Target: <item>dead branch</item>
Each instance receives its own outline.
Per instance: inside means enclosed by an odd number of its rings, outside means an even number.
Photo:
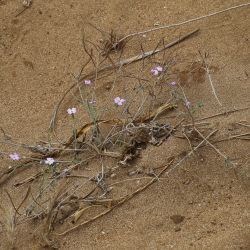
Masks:
[[[139,32],[132,33],[127,35],[118,41],[119,42],[120,42],[132,37],[138,36],[152,32],[164,29],[172,28],[180,26],[203,19],[210,17],[236,9],[244,7],[248,7],[250,4],[250,2],[246,3],[230,7],[223,10],[214,12],[206,15],[194,18],[184,21],[172,24],[162,26],[147,30]]]

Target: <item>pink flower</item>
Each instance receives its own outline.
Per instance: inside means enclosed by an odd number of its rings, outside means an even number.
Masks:
[[[67,113],[70,115],[74,115],[76,112],[76,108],[69,108],[68,110],[67,108]]]
[[[90,80],[86,80],[88,79],[84,80],[84,84],[87,85],[91,85],[92,81]]]
[[[126,100],[119,97],[116,97],[114,100],[115,104],[119,105],[117,106],[122,106],[124,102],[125,104]]]
[[[169,83],[169,85],[174,86],[178,85],[177,84],[174,80],[173,82]]]
[[[20,156],[18,153],[13,153],[8,156],[14,161],[16,161],[20,160],[21,157]]]
[[[154,69],[152,69],[151,72],[154,76],[157,76],[159,74],[158,70]]]
[[[52,158],[48,158],[45,160],[45,164],[49,165],[53,165],[55,162],[56,161]]]
[[[155,67],[155,68],[158,72],[162,72],[163,71],[163,67],[159,66]]]
[[[159,66],[154,67],[152,70],[151,68],[151,73],[155,76],[159,75],[160,72],[163,72],[163,67]]]

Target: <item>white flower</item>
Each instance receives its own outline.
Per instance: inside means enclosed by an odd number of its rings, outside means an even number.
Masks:
[[[45,160],[45,164],[49,165],[53,165],[55,162],[56,161],[52,158],[48,158]]]
[[[68,110],[67,108],[67,113],[70,115],[72,115],[76,113],[76,108],[69,108]]]

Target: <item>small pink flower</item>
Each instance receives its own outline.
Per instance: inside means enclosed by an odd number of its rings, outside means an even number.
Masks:
[[[21,157],[20,156],[18,153],[13,153],[8,156],[14,161],[16,161],[20,160]]]
[[[117,106],[122,106],[124,102],[125,104],[126,100],[119,97],[116,97],[114,100],[115,104],[119,105]]]
[[[45,164],[49,165],[53,165],[55,162],[54,158],[48,158],[45,160]]]
[[[67,113],[70,115],[74,115],[76,112],[76,108],[69,108],[68,110],[67,108]]]
[[[84,80],[84,84],[87,85],[91,85],[92,81],[90,80],[86,80],[88,79]]]
[[[162,72],[163,71],[163,67],[159,66],[155,67],[155,68],[158,72]]]
[[[163,72],[163,67],[159,66],[154,67],[152,70],[151,68],[151,73],[155,76],[159,75],[160,72]]]
[[[155,69],[152,69],[151,72],[154,76],[157,76],[159,73],[159,71]]]
[[[178,85],[177,84],[174,80],[173,82],[169,83],[169,85],[174,86]]]

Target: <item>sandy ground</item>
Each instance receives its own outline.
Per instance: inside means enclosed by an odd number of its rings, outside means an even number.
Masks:
[[[89,39],[95,41],[97,32],[92,32],[85,23],[89,22],[106,31],[113,29],[123,35],[136,31],[140,31],[154,27],[154,23],[165,24],[178,22],[219,10],[245,2],[234,0],[194,1],[190,0],[176,1],[103,0],[79,1],[34,1],[31,7],[18,17],[14,17],[22,8],[21,1],[7,0],[0,0],[0,125],[6,132],[22,142],[32,143],[45,138],[53,108],[67,87],[71,85],[73,80],[72,74],[77,74],[85,60],[86,56],[81,43],[83,29],[87,29]],[[236,172],[226,166],[224,160],[211,149],[200,149],[200,157],[194,157],[183,163],[182,167],[170,175],[169,178],[153,185],[147,190],[106,216],[59,239],[61,249],[250,249],[249,192],[249,141],[234,140],[217,145],[221,151],[239,163]],[[250,63],[249,40],[250,7],[245,7],[207,19],[176,28],[148,34],[145,39],[148,48],[152,48],[162,36],[169,42],[173,38],[197,28],[201,28],[198,35],[171,49],[170,56],[174,56],[177,64],[175,71],[182,82],[186,93],[192,102],[202,101],[204,107],[198,112],[197,117],[203,117],[234,108],[250,107]],[[170,155],[188,147],[188,142],[174,138],[165,143],[159,148],[149,147],[142,153],[141,164],[156,167],[165,163]],[[209,120],[220,131],[221,135],[230,135],[235,128],[232,124],[241,121],[250,122],[250,112],[247,110]],[[212,76],[216,90],[223,107],[219,106],[212,93],[207,77],[201,72],[192,71],[192,63],[199,60],[199,50],[208,53],[210,62],[213,67]],[[32,229],[24,226],[18,237],[18,249],[40,249],[39,243],[30,236]],[[138,53],[138,45],[129,43],[125,50],[131,55]],[[185,219],[178,224],[171,219],[173,215],[181,215]],[[6,248],[3,232],[0,232],[0,249]],[[67,133],[67,129],[61,124],[61,131]],[[11,180],[7,186],[13,189]]]

